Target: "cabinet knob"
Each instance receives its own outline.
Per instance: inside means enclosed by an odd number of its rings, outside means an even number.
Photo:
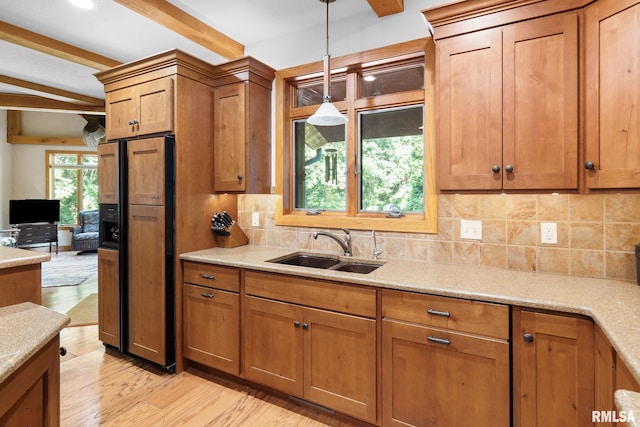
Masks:
[[[500,171],[500,167],[499,165],[495,165],[490,169],[495,173],[499,173]]]
[[[306,323],[302,323],[304,324],[302,326],[304,330],[307,330],[309,327],[310,326]]]
[[[530,343],[534,341],[534,336],[531,334],[527,333],[523,335],[524,342],[525,341],[529,343]]]
[[[505,166],[505,170],[508,174],[509,173],[513,172],[514,168],[511,164]]]
[[[590,161],[586,161],[588,162],[585,162],[584,167],[585,169],[590,170],[594,169],[594,163]]]
[[[242,175],[238,175],[237,177],[238,181],[240,181],[244,178],[243,177]]]
[[[60,356],[65,356],[67,353],[66,347],[62,346],[59,348],[59,352]]]
[[[298,321],[294,321],[293,324],[295,328],[301,327],[300,326],[300,322]]]

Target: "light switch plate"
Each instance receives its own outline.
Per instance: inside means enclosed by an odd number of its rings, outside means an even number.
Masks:
[[[464,239],[482,240],[482,221],[476,220],[461,220],[460,237]]]
[[[541,223],[541,244],[557,244],[557,223]]]
[[[252,223],[251,225],[255,227],[259,227],[259,213],[257,212],[253,212],[252,215]]]

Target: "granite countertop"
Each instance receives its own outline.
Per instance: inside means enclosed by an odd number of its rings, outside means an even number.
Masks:
[[[65,327],[69,324],[70,320],[68,316],[29,302],[0,307],[0,384],[26,362],[61,331]]]
[[[383,266],[368,274],[361,274],[277,264],[266,261],[299,251],[283,248],[247,245],[234,248],[214,248],[182,254],[180,259],[241,268],[296,275],[313,278],[431,294],[579,314],[591,317],[600,327],[638,382],[640,382],[640,287],[635,283],[612,280],[506,270],[493,268],[399,260],[388,260]],[[640,406],[636,411],[640,416]]]
[[[48,261],[51,259],[51,254],[44,252],[40,252],[1,246],[0,247],[0,269],[2,269],[40,263]]]

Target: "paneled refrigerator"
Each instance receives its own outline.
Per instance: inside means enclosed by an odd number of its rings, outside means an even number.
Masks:
[[[122,352],[147,360],[171,372],[175,370],[175,284],[174,203],[175,196],[174,185],[175,178],[174,167],[175,135],[118,141],[118,189],[119,235],[118,260],[119,316],[120,334],[117,347]]]

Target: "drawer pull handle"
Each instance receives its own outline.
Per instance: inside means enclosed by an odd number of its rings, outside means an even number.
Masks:
[[[428,336],[427,339],[428,341],[440,344],[450,345],[450,340],[446,339],[439,338],[431,336]]]
[[[439,311],[431,309],[428,309],[427,312],[428,314],[446,317],[450,317],[451,316],[449,312],[445,311]]]
[[[209,280],[215,280],[215,276],[211,275],[202,274],[202,273],[200,274],[201,278]]]
[[[202,293],[201,296],[207,298],[214,298],[214,295],[209,293]]]

